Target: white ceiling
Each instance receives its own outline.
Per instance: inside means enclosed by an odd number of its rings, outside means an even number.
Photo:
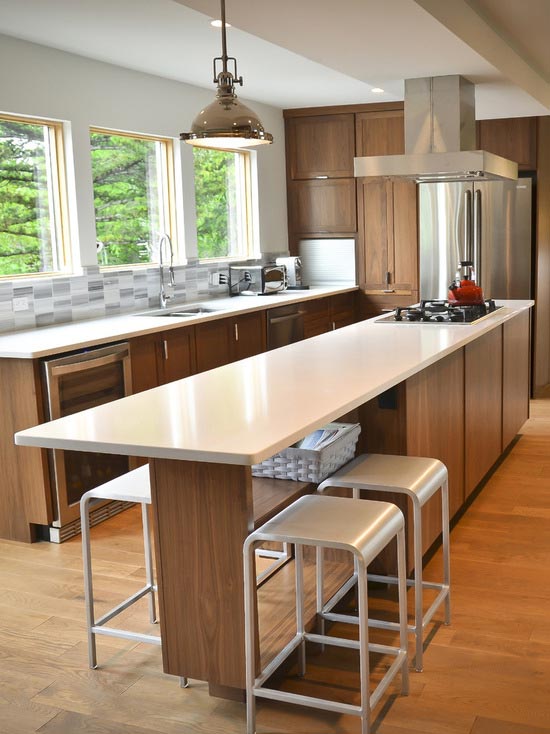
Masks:
[[[404,78],[460,73],[476,83],[477,118],[550,114],[550,45],[543,30],[550,27],[550,1],[544,0],[386,0],[238,0],[227,0],[227,20],[234,26],[228,32],[228,52],[238,58],[239,72],[244,78],[243,97],[284,108],[394,100],[402,99]],[[220,32],[209,25],[210,18],[219,16],[219,0],[0,0],[0,32],[118,65],[214,89],[212,82],[212,58],[220,54]],[[384,95],[370,92],[373,86],[384,88]]]

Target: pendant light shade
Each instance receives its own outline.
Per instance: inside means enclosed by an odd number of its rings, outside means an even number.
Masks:
[[[180,138],[191,145],[208,148],[236,149],[272,143],[273,135],[267,133],[255,112],[238,100],[234,86],[236,82],[242,86],[243,80],[237,73],[237,63],[235,58],[227,56],[226,41],[225,0],[221,0],[222,26],[222,56],[214,59],[214,82],[218,88],[215,100],[198,114],[193,122],[191,132],[181,133]],[[228,68],[228,62],[233,62],[233,73]],[[217,73],[217,62],[221,62],[221,70]]]

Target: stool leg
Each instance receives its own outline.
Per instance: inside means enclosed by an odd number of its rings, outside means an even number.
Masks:
[[[415,603],[415,638],[416,642],[415,665],[416,672],[422,672],[423,668],[423,587],[422,583],[423,579],[422,558],[422,521],[421,508],[416,499],[413,499],[414,543],[414,581]]]
[[[303,567],[303,546],[300,544],[295,544],[295,562],[296,584],[296,627],[297,633],[303,637],[305,633],[304,612],[304,590]],[[305,676],[306,668],[306,659],[305,640],[303,639],[299,649],[299,674],[301,677]]]
[[[149,611],[150,621],[152,624],[157,622],[155,593],[154,588],[154,579],[152,553],[148,508],[146,503],[141,503],[142,515],[142,521],[144,544],[144,550],[146,573],[146,577],[147,585],[151,587],[151,591],[149,595]]]
[[[324,549],[318,545],[316,548],[316,607],[319,629],[319,634],[325,635],[326,628],[324,616],[322,616],[324,603]],[[324,645],[322,645],[322,650],[324,650]]]
[[[97,668],[96,641],[92,628],[95,624],[92,573],[90,538],[89,513],[89,498],[82,498],[80,509],[81,525],[84,589],[87,631],[88,644],[89,666],[92,669]]]
[[[399,609],[400,635],[400,648],[405,651],[405,659],[401,668],[402,680],[402,695],[408,695],[409,691],[408,652],[408,625],[406,571],[405,534],[403,528],[398,531],[397,538],[398,572],[398,587]]]
[[[355,565],[358,571],[357,591],[358,599],[359,633],[360,677],[361,725],[361,734],[369,734],[370,728],[370,704],[369,681],[370,673],[368,639],[368,603],[367,570],[363,563],[354,555]]]
[[[450,603],[450,548],[449,525],[449,511],[448,488],[448,481],[447,479],[441,487],[442,501],[442,528],[444,579],[444,584],[449,588],[445,600],[445,624],[449,625],[451,620]]]
[[[255,630],[256,618],[254,606],[254,592],[256,581],[254,543],[245,542],[243,553],[244,559],[244,590],[245,624],[245,653],[246,675],[246,704],[247,734],[255,734],[256,726],[256,717],[255,696],[253,691],[255,682]]]

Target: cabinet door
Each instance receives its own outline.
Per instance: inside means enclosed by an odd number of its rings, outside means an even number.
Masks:
[[[157,370],[157,347],[159,336],[157,333],[130,339],[130,346],[131,363],[132,381],[132,392],[137,393],[158,386],[160,383]]]
[[[289,162],[289,174],[291,179],[309,179],[324,176],[335,178],[353,176],[353,160],[355,151],[354,128],[354,114],[329,114],[316,116],[288,118],[286,127]]]
[[[389,270],[388,251],[389,247],[388,242],[393,236],[393,221],[391,191],[391,184],[385,181],[365,178],[358,181],[359,256],[359,272],[360,286],[368,293],[378,293],[390,290],[390,284],[391,274]]]
[[[536,170],[537,165],[536,160],[537,118],[532,116],[526,118],[518,118],[483,120],[478,123],[478,144],[480,149],[485,150],[517,162],[521,170]]]
[[[355,323],[357,321],[356,292],[352,292],[335,295],[330,298],[330,318],[332,329],[335,329]]]
[[[465,498],[469,496],[500,455],[502,443],[502,328],[496,328],[465,346]]]
[[[196,354],[196,372],[202,372],[231,362],[232,347],[231,319],[222,319],[206,323],[195,325]]]
[[[391,110],[387,111],[360,113],[356,115],[356,156],[364,156],[391,155],[404,153],[404,110]]]
[[[263,311],[243,315],[232,320],[233,344],[232,357],[232,361],[243,359],[266,351],[266,331],[265,312]]]
[[[178,329],[161,333],[157,342],[157,358],[159,382],[163,384],[189,376],[194,373],[195,359],[194,329],[190,327]]]
[[[504,451],[516,435],[529,416],[529,354],[530,332],[530,318],[529,311],[525,311],[503,325],[503,379],[502,450]]]
[[[393,246],[389,249],[388,269],[391,274],[390,286],[397,293],[410,293],[418,290],[418,239],[417,216],[417,186],[414,182],[404,181],[392,183],[392,192],[393,202],[392,206],[393,222]]]
[[[331,330],[330,309],[330,298],[321,298],[303,303],[304,317],[304,339],[309,338],[324,333]]]
[[[314,234],[335,233],[340,234],[355,233],[357,229],[355,178],[340,178],[336,179],[301,181],[288,181],[288,188],[289,224],[291,231],[304,234]]]

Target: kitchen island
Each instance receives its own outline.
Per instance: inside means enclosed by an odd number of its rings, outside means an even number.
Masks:
[[[208,681],[213,694],[229,696],[244,688],[242,542],[254,525],[255,511],[251,467],[319,427],[357,409],[363,428],[363,448],[421,454],[422,438],[433,434],[444,448],[449,437],[441,427],[450,421],[454,440],[450,482],[455,482],[455,512],[466,498],[465,477],[473,464],[471,482],[489,461],[478,482],[506,447],[504,437],[515,433],[527,416],[528,391],[529,301],[510,302],[477,324],[392,324],[366,321],[17,433],[18,445],[105,452],[147,457],[150,462],[160,592],[163,657],[165,672]],[[472,459],[467,454],[469,423],[490,430],[486,443],[473,432]],[[432,428],[420,424],[423,414],[439,417],[439,424]],[[498,420],[498,425],[487,425],[484,407]],[[462,451],[462,469],[456,450]]]

